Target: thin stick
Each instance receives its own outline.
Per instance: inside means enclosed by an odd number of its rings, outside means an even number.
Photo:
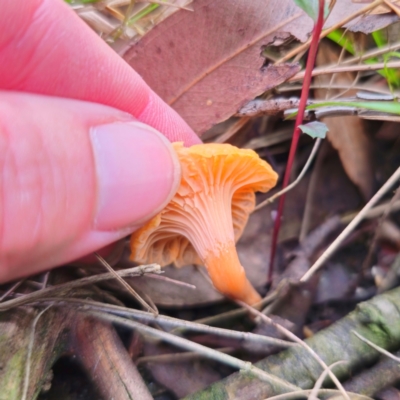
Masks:
[[[392,213],[400,210],[400,200],[395,202],[391,206],[391,200],[390,202],[386,202],[375,207],[371,209],[365,214],[364,219],[373,219],[379,217],[387,210],[388,206],[390,206],[389,209],[390,207],[389,213]],[[347,224],[351,222],[352,219],[359,213],[357,212],[351,212],[351,213],[341,216],[341,221],[343,224]]]
[[[349,87],[345,89],[341,92],[331,97],[330,96],[330,100],[333,100],[342,98],[345,94],[351,90],[355,91],[355,87],[359,81],[360,76],[360,72],[358,70],[357,73],[356,73],[353,81]],[[332,82],[334,80],[335,76],[335,74],[332,74],[331,77],[330,81]],[[326,98],[327,99],[328,99],[327,95]]]
[[[380,94],[387,95],[393,95],[387,88],[386,90],[378,88],[370,87],[365,86],[367,85],[357,85],[352,88],[360,91],[367,91]],[[311,84],[310,89],[345,89],[349,86],[339,84],[327,85],[329,84]],[[286,86],[278,87],[274,89],[278,93],[292,92],[293,91],[302,89],[302,85],[288,85]]]
[[[400,9],[393,4],[391,2],[387,0],[383,0],[383,1],[388,8],[389,8],[396,13],[397,16],[400,17]]]
[[[317,396],[319,391],[320,390],[325,379],[328,374],[328,372],[332,370],[335,366],[346,363],[347,362],[343,360],[340,360],[328,366],[328,368],[323,371],[318,379],[315,383],[314,387],[308,397],[308,400],[318,400]]]
[[[288,338],[301,346],[310,353],[313,358],[320,364],[323,369],[327,371],[330,377],[340,391],[343,395],[345,399],[350,400],[345,390],[335,374],[330,370],[326,364],[321,358],[309,345],[283,326],[274,322],[271,318],[262,313],[251,306],[240,301],[237,301],[237,303],[248,309],[252,313],[263,320],[270,325],[271,325]]]
[[[36,301],[43,297],[49,297],[53,295],[63,295],[73,289],[107,280],[113,279],[114,275],[111,273],[103,273],[105,274],[100,274],[75,280],[64,284],[48,287],[29,294],[0,303],[0,312],[8,310],[12,308]],[[125,270],[117,271],[118,276],[140,276],[148,272],[157,273],[162,273],[161,268],[158,264],[151,264],[130,268]]]
[[[0,302],[1,302],[17,289],[24,281],[24,279],[22,279],[17,282],[6,291],[0,298]]]
[[[292,399],[296,400],[300,397],[301,398],[308,398],[313,389],[307,389],[309,390],[304,390],[286,393],[270,397],[263,400],[292,400]],[[319,395],[329,395],[334,396],[340,394],[340,391],[333,389],[321,389],[317,391]],[[356,393],[351,392],[347,392],[348,395],[356,400],[373,400],[372,398],[367,396]]]
[[[35,317],[33,322],[32,324],[32,328],[28,346],[27,359],[24,379],[23,390],[21,400],[26,400],[29,386],[29,382],[31,366],[31,360],[34,342],[35,336],[36,326],[40,318],[52,305],[53,304],[50,304],[44,309]]]
[[[322,68],[317,68],[312,71],[312,77],[318,76],[326,74],[331,74],[345,72],[350,72],[373,71],[378,70],[386,68],[400,68],[400,61],[391,61],[393,62],[358,65],[330,66]],[[304,79],[306,73],[305,71],[301,71],[289,79],[288,78],[287,82],[291,82],[300,80]]]
[[[125,326],[132,329],[136,329],[144,333],[165,341],[180,348],[183,348],[187,350],[197,352],[207,357],[231,366],[238,369],[243,372],[251,374],[263,381],[273,385],[276,385],[285,390],[299,390],[299,388],[292,384],[284,380],[266,372],[256,367],[249,362],[245,362],[232,356],[201,345],[180,337],[153,328],[133,321],[99,312],[88,312],[88,314],[103,320]]]
[[[196,290],[197,289],[195,285],[185,282],[177,280],[161,275],[157,275],[149,273],[150,274],[146,274],[146,278],[156,279],[157,280],[161,280],[175,285],[180,286],[186,287],[190,289]]]
[[[307,161],[297,179],[284,189],[278,192],[272,196],[265,200],[256,206],[252,212],[254,212],[271,203],[281,196],[294,188],[302,179],[308,170],[317,153],[320,146],[322,140],[319,138],[317,138],[310,154]]]
[[[400,42],[396,42],[392,44],[391,44],[378,48],[368,51],[363,54],[359,56],[352,57],[345,60],[341,63],[343,65],[362,62],[371,58],[386,54],[386,53],[394,51],[400,48]]]
[[[368,202],[364,207],[335,240],[331,244],[311,267],[307,272],[300,280],[302,283],[310,279],[310,278],[326,261],[336,250],[342,242],[355,228],[363,219],[369,210],[381,199],[400,178],[400,166],[388,180],[381,188]]]
[[[107,263],[107,261],[96,252],[94,252],[94,254],[98,260],[115,278],[142,306],[149,311],[153,312],[157,316],[158,312],[157,308],[152,307],[147,303],[145,301],[124,279]]]
[[[159,314],[157,316],[143,311],[89,300],[69,298],[42,298],[39,302],[48,302],[61,304],[61,303],[77,305],[86,309],[91,309],[116,315],[128,318],[134,318],[147,323],[153,323],[162,324],[171,327],[184,328],[188,331],[206,333],[233,339],[255,343],[260,343],[266,345],[273,345],[283,347],[295,347],[297,344],[287,341],[249,332],[236,331],[222,328],[213,327],[198,323],[179,319]]]
[[[43,277],[42,284],[42,289],[46,288],[47,285],[49,280],[50,272],[51,271],[46,271],[48,272],[45,272]]]
[[[375,349],[379,352],[399,363],[400,363],[400,358],[395,356],[386,350],[378,346],[361,335],[357,332],[353,330],[351,332],[361,340],[370,346]]]
[[[381,4],[384,0],[376,0],[365,7],[350,15],[331,27],[322,31],[319,37],[320,40],[325,37],[332,32],[340,28],[347,23],[354,19],[367,13],[375,8]],[[308,39],[306,42],[291,51],[283,57],[274,64],[280,64],[285,62],[295,56],[299,53],[304,51],[308,48],[310,44],[312,39]]]

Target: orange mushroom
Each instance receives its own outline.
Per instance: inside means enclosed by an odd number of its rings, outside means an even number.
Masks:
[[[260,301],[260,296],[247,279],[238,257],[235,244],[242,234],[249,215],[255,207],[255,191],[266,192],[276,184],[277,176],[268,163],[263,160],[252,150],[240,149],[228,144],[200,144],[187,148],[181,143],[173,143],[174,148],[180,160],[182,172],[181,184],[176,194],[164,210],[131,236],[131,259],[141,263],[157,263],[164,266],[173,262],[178,267],[189,264],[204,264],[216,289],[230,298],[242,300],[250,305]]]

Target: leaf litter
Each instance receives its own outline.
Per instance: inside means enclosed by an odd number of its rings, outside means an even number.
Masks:
[[[365,299],[398,284],[399,211],[391,212],[376,239],[373,262],[361,276],[361,267],[373,234],[374,222],[365,223],[336,248],[331,260],[306,283],[298,282],[349,220],[348,214],[357,212],[376,191],[377,186],[382,186],[400,163],[400,146],[395,123],[388,124],[368,121],[344,134],[345,119],[337,118],[336,137],[330,139],[333,146],[325,142],[297,185],[288,194],[279,246],[279,261],[272,287],[268,288],[266,274],[275,206],[270,204],[253,214],[238,246],[238,252],[252,283],[265,298],[259,306],[264,316],[250,317],[247,311],[224,299],[212,286],[200,269],[194,266],[178,270],[168,267],[160,271],[155,266],[123,272],[123,268],[132,267],[125,256],[112,263],[115,272],[104,274],[100,266],[86,268],[87,274],[99,274],[78,279],[80,269],[70,268],[52,272],[45,290],[39,278],[32,278],[5,286],[2,295],[6,296],[1,305],[3,319],[15,310],[34,310],[53,305],[39,320],[45,325],[56,308],[60,319],[67,310],[79,319],[91,315],[118,324],[117,333],[107,323],[100,345],[87,346],[87,356],[107,359],[113,347],[113,378],[117,377],[129,387],[129,376],[123,370],[133,371],[123,346],[128,347],[138,362],[140,375],[135,375],[140,386],[145,381],[155,399],[169,399],[188,396],[231,373],[231,367],[218,367],[224,359],[248,372],[252,370],[263,379],[271,379],[250,364],[282,349],[268,344],[260,346],[259,338],[282,338],[282,329],[269,330],[262,321],[266,316],[301,337],[312,337],[314,333],[338,320],[354,307],[360,298]],[[285,86],[293,98],[292,106],[296,106],[297,89],[287,83],[301,68],[297,63],[273,65],[280,56],[301,54],[301,47],[292,40],[306,41],[312,29],[312,20],[289,0],[277,2],[215,2],[200,0],[194,2],[194,11],[179,10],[149,31],[125,53],[125,58],[165,100],[179,112],[199,134],[225,120],[225,126],[238,126],[228,135],[221,134],[219,140],[237,144],[249,143],[283,175],[291,135],[274,134],[289,129],[292,123],[281,119],[276,92]],[[134,289],[147,304],[159,307],[160,317],[148,313],[145,322],[133,322],[129,314],[115,316],[112,307],[124,307],[135,311],[140,305],[117,281],[109,280],[116,275],[128,274],[140,270],[140,277],[124,276],[124,282]],[[394,13],[376,14],[357,16],[346,27],[368,33],[384,27],[398,18]],[[325,27],[333,26],[370,5],[343,0],[337,0]],[[256,112],[245,121],[228,119],[259,95],[259,100],[270,100],[274,106],[267,116]],[[356,78],[363,88],[378,92],[388,91],[385,78],[375,73],[361,71]],[[337,74],[331,79],[312,83],[318,89],[311,94],[316,100],[318,92],[342,95],[334,86],[352,87],[353,78],[342,82]],[[296,177],[309,159],[314,140],[302,136],[294,170]],[[224,337],[204,325],[204,332],[192,334],[183,322],[197,321],[226,328]],[[43,352],[46,359],[59,347],[56,357],[60,357],[76,338],[70,333],[57,339],[64,346],[51,346]],[[321,66],[346,65],[346,55],[330,55]],[[376,219],[389,207],[385,205],[364,213]],[[55,386],[38,397],[43,400],[55,395],[59,381],[55,378]],[[240,399],[263,398],[256,394],[238,389]],[[99,376],[107,377],[108,362],[99,362]],[[107,387],[96,380],[89,365],[87,372],[104,394]],[[254,332],[253,340],[239,340],[240,332]],[[177,326],[168,328],[163,316],[172,316]],[[31,371],[35,371],[38,356],[33,349]],[[41,382],[34,373],[30,385],[40,388]],[[50,325],[53,333],[69,331],[60,323],[56,330]],[[83,366],[83,349],[73,351]],[[281,380],[278,384],[295,391],[292,384]],[[45,374],[53,364],[49,362],[40,370]],[[191,352],[180,353],[175,349],[183,346]],[[360,131],[371,144],[365,147]],[[328,42],[323,41],[319,49],[328,49]],[[163,272],[156,280],[151,274],[155,272]],[[70,316],[64,320],[67,327],[72,321]],[[209,363],[204,357],[212,357],[215,361]],[[109,395],[120,395],[120,388]],[[304,215],[304,205],[311,209]],[[314,382],[322,375],[319,369]],[[365,53],[372,47],[366,44]],[[88,299],[97,300],[96,306]]]

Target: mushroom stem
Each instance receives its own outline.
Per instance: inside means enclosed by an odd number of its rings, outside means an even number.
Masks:
[[[208,253],[204,259],[204,263],[208,271],[210,277],[216,289],[228,297],[238,300],[240,300],[250,305],[257,303],[261,300],[261,297],[248,280],[244,269],[240,263],[234,242],[230,242],[217,245],[213,251]]]

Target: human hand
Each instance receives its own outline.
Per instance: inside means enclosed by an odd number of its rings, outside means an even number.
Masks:
[[[0,19],[0,130],[0,283],[54,267],[88,254],[127,235],[157,213],[172,197],[179,183],[180,167],[168,141],[183,141],[188,145],[200,142],[197,137],[181,118],[160,99],[126,63],[86,26],[62,0],[3,0]]]

